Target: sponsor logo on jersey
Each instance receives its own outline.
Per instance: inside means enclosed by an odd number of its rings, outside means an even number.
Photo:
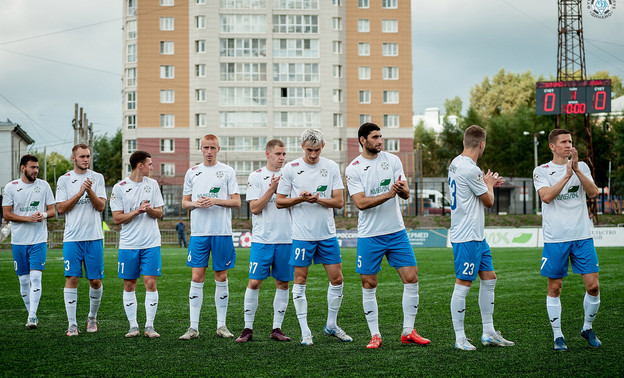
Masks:
[[[534,174],[533,176],[534,180],[538,180],[539,179],[539,175],[538,174]]]
[[[551,175],[551,176],[557,172],[555,171],[552,172],[548,174]]]
[[[261,172],[262,170],[262,168],[259,169],[254,172]]]
[[[13,181],[12,184],[15,185],[19,183],[19,181]]]
[[[128,188],[126,191],[126,193],[128,193],[134,188]]]
[[[568,193],[573,193],[578,192],[579,188],[579,185],[575,185],[577,186],[573,186],[568,189]]]
[[[299,166],[299,163],[297,162],[295,162],[290,164],[292,165],[290,166],[294,167]]]
[[[577,198],[579,198],[579,193],[578,193],[580,186],[578,185],[574,185],[576,186],[572,186],[569,188],[567,193],[558,195],[555,200],[567,200]]]
[[[370,190],[370,196],[376,196],[382,193],[388,192],[390,190],[389,185],[391,183],[391,179],[384,179],[380,182],[379,186]]]
[[[191,170],[195,170],[200,167],[198,166],[200,165],[197,165],[193,167],[192,166]]]
[[[320,175],[323,177],[327,177],[328,175],[328,171],[325,169],[321,169],[320,171]]]
[[[34,201],[32,202],[31,202],[30,206],[33,207],[37,207],[40,203],[40,201]]]
[[[90,199],[87,197],[83,197],[85,198],[82,198],[75,204],[79,205],[86,204],[90,204]]]
[[[316,193],[320,194],[319,195],[319,197],[326,197],[326,193],[328,186],[326,185],[319,185],[316,190]]]
[[[454,164],[450,164],[452,165],[449,165],[449,173],[455,173],[457,168],[456,167]]]
[[[306,171],[303,170],[296,173],[298,174],[299,175],[300,175]]]
[[[350,165],[356,165],[360,163],[359,160],[357,160],[355,161]]]
[[[126,184],[127,182],[126,181],[122,181],[122,182],[118,184],[121,186],[127,185]]]
[[[370,166],[367,166],[362,170],[367,171],[370,167]]]
[[[218,193],[220,191],[220,187],[212,187],[209,192],[210,193]]]
[[[204,172],[201,171],[199,172],[198,172],[194,175],[197,176],[198,176]]]
[[[266,180],[270,178],[270,176],[267,176],[262,179],[265,180]]]
[[[23,206],[19,208],[19,211],[22,212],[28,212],[37,211],[40,203],[40,201],[32,201],[29,206]]]
[[[478,183],[482,183],[483,181],[483,174],[481,173],[479,173],[475,179],[476,182]]]
[[[24,188],[20,188],[15,191],[19,192],[23,190],[23,189]]]
[[[69,176],[72,174],[69,172],[64,175],[65,176]]]
[[[79,180],[75,179],[72,181],[71,182],[72,184],[77,182]]]
[[[542,168],[549,168],[549,165],[547,164],[545,165],[543,165]]]

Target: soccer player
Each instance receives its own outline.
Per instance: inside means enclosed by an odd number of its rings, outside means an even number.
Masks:
[[[253,324],[258,306],[258,300],[259,290],[263,281],[271,274],[275,280],[276,288],[274,299],[274,310],[273,325],[270,338],[279,341],[290,341],[290,338],[284,335],[281,328],[289,298],[289,281],[293,281],[293,268],[289,263],[292,239],[291,234],[291,218],[289,209],[277,209],[275,202],[275,195],[281,176],[286,154],[284,143],[277,139],[272,139],[267,143],[265,153],[267,161],[266,166],[249,174],[247,194],[246,198],[252,212],[252,241],[250,253],[249,274],[249,280],[244,299],[244,315],[245,327],[241,335],[235,342],[246,342],[252,339],[253,333]]]
[[[192,167],[185,174],[182,208],[191,211],[191,234],[188,251],[187,264],[192,270],[192,277],[189,294],[190,316],[190,326],[185,334],[179,337],[180,341],[199,338],[198,325],[203,299],[203,289],[206,271],[211,253],[215,282],[215,301],[217,316],[217,336],[225,338],[235,337],[226,327],[226,321],[229,292],[228,288],[227,271],[234,268],[236,256],[232,238],[231,215],[231,208],[238,208],[241,204],[239,189],[234,169],[218,161],[217,156],[220,150],[219,140],[215,135],[209,134],[201,139],[201,149],[203,156],[203,163]]]
[[[549,278],[546,299],[547,310],[554,335],[554,349],[558,351],[567,351],[567,346],[561,328],[561,308],[560,297],[563,277],[567,277],[569,260],[575,273],[581,274],[586,291],[583,303],[584,311],[584,322],[580,335],[586,339],[591,347],[597,348],[601,346],[600,340],[596,337],[592,324],[600,304],[598,259],[590,229],[591,225],[586,204],[585,195],[595,199],[599,191],[592,178],[590,170],[586,163],[578,161],[578,151],[573,147],[570,132],[564,129],[554,129],[549,135],[549,146],[553,154],[551,162],[534,168],[534,185],[542,201],[544,242],[541,269],[541,275]]]
[[[302,332],[301,345],[313,345],[312,334],[307,321],[307,301],[305,293],[309,264],[323,263],[330,282],[327,294],[328,308],[327,322],[323,333],[348,343],[353,340],[337,324],[337,315],[342,301],[343,291],[342,261],[338,241],[336,237],[333,209],[342,208],[344,187],[337,163],[320,156],[325,143],[323,134],[319,130],[309,129],[304,131],[301,137],[301,145],[305,155],[293,161],[285,166],[277,191],[276,204],[278,208],[290,208],[292,220],[292,245],[289,263],[294,266],[294,283],[292,291],[293,301]]]
[[[56,201],[59,214],[65,214],[65,226],[63,242],[63,256],[66,280],[64,291],[65,306],[69,325],[66,336],[77,336],[79,332],[76,318],[77,300],[77,290],[79,278],[83,276],[83,264],[90,287],[89,295],[90,301],[90,309],[87,322],[87,332],[97,332],[97,314],[100,304],[103,290],[101,281],[104,277],[103,244],[103,234],[102,221],[100,213],[104,210],[106,203],[105,181],[102,175],[89,169],[91,158],[91,153],[88,146],[84,144],[77,144],[72,149],[71,159],[75,168],[59,178],[56,191]]]
[[[372,338],[366,348],[373,349],[379,348],[382,344],[379,328],[376,292],[378,281],[378,273],[381,269],[381,262],[385,254],[390,265],[395,267],[404,285],[403,298],[402,302],[404,315],[401,341],[406,344],[413,343],[422,345],[429,344],[430,340],[421,337],[414,328],[414,324],[419,302],[418,272],[416,259],[405,229],[397,196],[403,199],[409,199],[409,188],[406,181],[400,179],[405,177],[401,161],[397,156],[382,151],[383,141],[380,129],[375,123],[365,123],[359,128],[358,135],[359,142],[362,147],[362,153],[350,163],[345,172],[348,189],[354,203],[359,208],[358,225],[357,264],[356,271],[361,275],[364,312]]]
[[[465,130],[463,141],[464,148],[463,153],[452,160],[448,172],[448,181],[451,198],[451,224],[449,236],[453,249],[456,281],[451,300],[451,313],[456,337],[455,348],[463,350],[473,350],[477,349],[467,339],[464,330],[465,298],[478,273],[480,278],[479,303],[483,328],[481,341],[484,346],[513,346],[514,343],[503,338],[500,331],[495,331],[493,324],[494,294],[496,278],[493,266],[491,252],[484,235],[484,208],[493,206],[494,200],[494,188],[500,186],[505,180],[497,174],[489,171],[485,175],[477,165],[477,161],[482,155],[486,145],[486,133],[480,126],[472,125]]]
[[[2,204],[4,218],[12,223],[11,232],[12,251],[16,273],[19,279],[22,298],[28,312],[26,327],[30,329],[37,328],[38,324],[37,311],[42,291],[42,272],[45,268],[47,248],[47,223],[46,219],[55,215],[54,204],[54,196],[50,187],[46,181],[37,178],[39,166],[37,157],[29,154],[22,156],[20,163],[21,177],[9,183],[5,186]]]
[[[118,261],[118,277],[124,279],[123,305],[130,325],[129,332],[124,336],[128,338],[140,336],[137,319],[137,303],[135,291],[138,277],[142,275],[146,292],[145,299],[146,322],[143,335],[150,338],[157,338],[161,336],[154,330],[154,321],[158,306],[157,278],[161,275],[161,237],[157,221],[162,217],[164,202],[157,181],[148,177],[153,167],[151,156],[147,151],[137,150],[130,155],[131,174],[113,187],[110,203],[114,223],[122,225],[120,235]]]

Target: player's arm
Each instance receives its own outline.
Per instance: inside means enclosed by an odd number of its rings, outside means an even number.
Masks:
[[[500,186],[504,181],[502,177],[499,177],[498,173],[493,173],[488,168],[488,172],[483,176],[483,180],[487,188],[487,191],[479,196],[479,198],[485,207],[488,208],[492,207],[494,203],[494,187]]]
[[[275,177],[274,173],[271,179],[271,183],[267,191],[261,196],[257,199],[249,201],[250,211],[255,215],[259,215],[269,202],[273,195],[276,193],[280,178],[280,176]],[[250,182],[251,186],[253,184]]]
[[[572,161],[569,161],[567,165],[566,172],[565,176],[561,180],[551,187],[543,187],[538,190],[538,193],[541,199],[544,203],[548,204],[554,200],[561,192],[565,186],[572,176],[573,171],[572,166]]]
[[[154,208],[148,206],[145,210],[145,211],[148,215],[149,216],[155,219],[161,219],[163,214],[163,208],[162,206]]]
[[[87,194],[92,205],[98,212],[102,212],[105,208],[106,203],[106,199],[98,196],[92,188],[88,188],[90,189],[87,189]]]
[[[322,206],[329,208],[335,208],[339,209],[343,207],[344,203],[343,194],[343,189],[335,189],[337,190],[332,190],[332,194],[331,198],[325,199],[323,198],[319,198],[315,201]]]
[[[198,207],[201,207],[194,201],[192,201],[192,195],[184,195],[183,197],[182,204],[182,208],[185,210],[193,210]]]
[[[231,194],[229,199],[216,199],[218,198],[211,199],[213,205],[219,206],[227,208],[238,208],[242,205],[241,204],[240,194],[236,193],[232,194]]]
[[[391,190],[377,196],[371,197],[366,197],[363,191],[352,195],[351,197],[354,203],[359,210],[364,210],[372,208],[380,205],[384,203],[388,200],[394,197],[397,193]]]
[[[277,193],[276,198],[276,207],[280,209],[294,206],[298,204],[306,201],[306,197],[302,196],[300,196],[292,198],[288,197],[284,194]]]
[[[586,176],[581,170],[578,165],[578,156],[577,149],[573,148],[571,156],[572,169],[579,179],[584,190],[586,194],[589,198],[595,198],[598,194],[598,189],[595,183]]]
[[[45,214],[46,214],[45,218],[51,218],[55,217],[55,209],[54,204],[50,204],[48,205],[47,205]]]
[[[392,190],[394,190],[399,197],[405,200],[409,199],[410,194],[409,192],[409,188],[406,180],[401,180],[401,175],[399,175],[399,177],[397,181],[392,185]]]
[[[112,211],[113,219],[114,223],[118,225],[121,224],[125,224],[130,222],[137,216],[144,212],[145,212],[145,209],[141,210],[141,206],[143,206],[143,203],[140,207],[128,213],[124,213],[123,210],[117,211]]]
[[[10,206],[2,206],[3,210],[3,216],[6,221],[25,223],[38,222],[37,217],[34,215],[38,213],[36,213],[29,216],[21,216],[13,213],[13,207],[12,205]]]

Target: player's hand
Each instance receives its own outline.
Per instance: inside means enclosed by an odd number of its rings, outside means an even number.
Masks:
[[[275,176],[275,174],[273,174],[271,178],[271,181],[269,187],[269,191],[273,192],[271,193],[276,193],[280,179],[281,179],[281,175]]]
[[[218,199],[214,199],[210,197],[204,197],[204,202],[205,206],[203,207],[208,208],[216,205],[216,200]]]
[[[81,192],[83,193],[91,189],[93,184],[92,180],[88,178],[84,180],[81,186]]]
[[[319,199],[320,196],[319,193],[315,193],[317,194],[315,195],[310,194],[307,198],[307,202],[312,203],[317,203]]]
[[[37,222],[42,222],[44,218],[43,219],[43,214],[40,212],[36,212],[30,216],[30,222],[36,223]]]
[[[407,187],[407,181],[405,180],[401,180],[402,176],[400,175],[395,183],[391,186],[391,190],[390,191],[395,193],[392,196],[401,192],[405,191]]]
[[[485,184],[489,187],[495,188],[496,187],[500,187],[505,181],[502,176],[501,176],[496,172],[492,172],[488,169],[487,173],[485,173],[483,179]]]
[[[574,171],[578,171],[578,150],[577,152],[576,148],[572,147],[570,156],[569,161],[569,162],[573,163],[571,165],[571,169]]]
[[[208,198],[206,197],[200,197],[194,204],[194,206],[200,208],[204,208],[209,207],[208,204]]]
[[[149,201],[146,200],[142,202],[137,210],[138,210],[139,214],[141,214],[145,212],[149,209],[151,208]]]

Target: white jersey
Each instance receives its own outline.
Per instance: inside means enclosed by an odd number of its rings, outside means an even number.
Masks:
[[[369,160],[360,155],[349,164],[345,171],[348,189],[351,196],[363,192],[365,197],[376,197],[389,191],[392,186],[399,178],[406,179],[400,159],[394,155],[381,150],[375,159]],[[390,234],[405,229],[399,205],[398,196],[394,197],[375,207],[359,211],[358,224],[358,237],[370,237]]]
[[[13,214],[20,216],[30,216],[37,212],[46,213],[48,205],[54,205],[54,196],[50,187],[46,181],[37,178],[34,183],[26,183],[20,178],[9,183],[5,186],[2,206],[13,206]],[[11,233],[11,244],[18,245],[32,245],[40,243],[47,242],[47,220],[44,218],[42,222],[12,222]]]
[[[333,190],[339,190],[344,188],[338,166],[335,162],[319,156],[319,162],[314,165],[310,165],[304,162],[303,158],[299,158],[287,164],[284,168],[282,178],[279,183],[277,193],[285,195],[291,198],[299,197],[302,192],[307,191],[314,194],[319,194],[319,198],[324,199],[331,198]],[[292,239],[307,241],[316,241],[325,240],[336,236],[333,209],[313,203],[303,202],[291,207],[292,229]]]
[[[269,244],[289,244],[292,242],[290,209],[277,209],[275,202],[276,194],[273,194],[269,201],[259,215],[252,214],[252,225],[253,225],[251,242]],[[261,198],[268,190],[273,176],[281,176],[283,169],[278,172],[273,172],[264,167],[251,173],[248,179],[248,186],[246,198],[247,202]]]
[[[591,223],[588,213],[584,189],[577,175],[573,173],[571,177],[556,198],[548,204],[542,202],[542,211],[544,242],[549,243],[564,242],[587,239],[592,237],[590,229]],[[566,171],[566,165],[557,165],[552,162],[536,167],[533,172],[535,191],[545,187],[552,187],[564,178]],[[577,166],[587,178],[593,182],[590,170],[586,163],[580,161]]]
[[[85,241],[89,241],[103,239],[103,234],[101,213],[95,209],[86,192],[83,195],[69,212],[65,213],[65,220],[64,241],[68,242]],[[56,195],[56,204],[67,201],[79,192],[84,181],[88,178],[93,182],[92,188],[98,197],[106,199],[106,194],[104,178],[100,173],[89,170],[84,174],[79,174],[72,170],[59,178],[58,181]]]
[[[202,163],[188,169],[185,175],[184,184],[183,195],[191,195],[191,201],[196,201],[203,197],[215,198],[225,200],[230,199],[232,194],[239,194],[239,189],[234,169],[229,166],[218,162],[213,166],[207,166]],[[231,216],[231,209],[219,206],[213,206],[208,208],[196,208],[191,211],[191,236],[227,236],[232,235]]]
[[[472,241],[480,241],[484,240],[484,228],[485,220],[484,211],[485,207],[479,197],[488,191],[488,189],[484,182],[483,173],[474,160],[467,156],[459,155],[449,164],[448,178],[451,200],[451,226],[449,232],[449,238],[452,243],[458,243]]]
[[[111,211],[123,211],[123,213],[130,213],[139,207],[144,201],[148,201],[152,208],[164,207],[164,203],[159,186],[156,180],[146,177],[140,182],[134,182],[128,177],[113,186],[110,202]],[[157,221],[146,213],[143,213],[138,215],[128,223],[122,224],[120,235],[119,249],[146,249],[161,246],[161,237]]]

